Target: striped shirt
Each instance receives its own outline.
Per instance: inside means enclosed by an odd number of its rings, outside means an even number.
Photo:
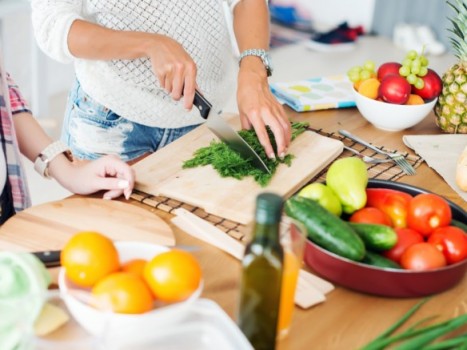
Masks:
[[[14,128],[13,115],[22,112],[31,112],[28,107],[17,86],[8,74],[3,68],[2,62],[0,61],[0,139],[7,166],[7,172],[9,185],[4,188],[11,188],[11,196],[13,203],[14,210],[17,212],[22,210],[31,205],[30,198],[24,171],[22,167],[18,144]]]

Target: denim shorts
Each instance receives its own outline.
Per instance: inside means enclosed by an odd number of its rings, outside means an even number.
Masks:
[[[142,125],[123,118],[91,98],[82,89],[77,79],[69,93],[62,133],[62,141],[70,147],[74,155],[79,158],[92,160],[108,154],[118,155],[125,161],[130,161],[145,154],[154,152],[199,126],[195,125],[175,129],[151,127]]]

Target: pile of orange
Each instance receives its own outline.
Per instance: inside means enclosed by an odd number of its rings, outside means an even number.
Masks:
[[[155,300],[169,303],[181,301],[187,298],[198,288],[202,278],[201,268],[197,260],[190,253],[174,249],[154,256],[151,260],[135,259],[122,263],[120,262],[118,252],[111,240],[101,233],[95,232],[79,232],[70,239],[62,250],[61,255],[61,264],[65,271],[66,277],[79,287],[91,288],[91,292],[100,305],[111,305],[113,312],[132,314],[142,313],[152,310]]]

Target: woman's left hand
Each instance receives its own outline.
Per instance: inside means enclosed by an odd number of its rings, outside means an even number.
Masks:
[[[112,199],[124,195],[128,200],[133,190],[135,179],[135,175],[133,169],[126,163],[115,156],[108,155],[92,161],[86,160],[77,160],[69,164],[70,166],[66,176],[56,176],[57,180],[66,188],[70,191],[77,194],[86,195],[102,190],[107,190],[103,195],[103,199]]]
[[[269,158],[275,158],[276,153],[280,158],[284,157],[290,144],[291,138],[291,128],[289,120],[282,106],[272,94],[269,88],[265,68],[260,61],[248,61],[244,59],[239,73],[237,98],[242,128],[247,129],[254,128],[260,142]],[[276,151],[273,149],[265,126],[269,126],[274,135],[277,147]]]

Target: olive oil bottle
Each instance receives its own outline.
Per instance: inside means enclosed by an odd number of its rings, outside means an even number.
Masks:
[[[283,200],[280,196],[270,193],[263,193],[258,196],[256,202],[255,220],[252,239],[246,248],[244,257],[242,261],[242,273],[238,322],[240,328],[256,350],[271,350],[275,348],[277,325],[278,321],[283,265],[283,250],[280,244],[279,227],[283,205]]]

